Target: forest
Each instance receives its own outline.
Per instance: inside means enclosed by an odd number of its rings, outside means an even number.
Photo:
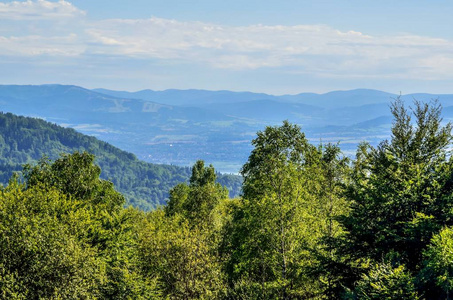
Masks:
[[[394,119],[391,137],[375,147],[361,142],[354,160],[343,155],[338,144],[311,145],[299,126],[284,121],[282,125],[265,127],[252,142],[254,148],[241,170],[243,185],[241,197],[230,199],[226,188],[217,182],[215,169],[198,160],[191,169],[190,181],[172,186],[167,205],[147,212],[125,205],[125,197],[114,189],[114,183],[100,178],[101,168],[95,164],[95,155],[82,151],[62,155],[52,161],[45,159],[23,166],[23,180],[14,174],[0,192],[0,299],[449,299],[453,284],[453,162],[451,156],[452,124],[442,122],[440,105],[435,101],[428,103],[415,102],[409,108],[398,98],[390,107]]]
[[[117,189],[126,197],[126,203],[143,210],[150,210],[166,203],[171,188],[178,183],[188,181],[190,177],[190,168],[171,165],[152,164],[138,160],[134,154],[119,149],[92,136],[84,135],[70,128],[65,128],[45,121],[41,119],[19,116],[9,113],[0,113],[0,183],[7,183],[13,172],[18,172],[22,170],[22,165],[35,163],[42,159],[54,160],[62,153],[71,153],[75,151],[81,152],[86,151],[96,155],[95,163],[102,168],[101,178],[112,181]],[[228,188],[232,197],[239,195],[241,187],[241,177],[227,174],[218,174],[218,181]]]

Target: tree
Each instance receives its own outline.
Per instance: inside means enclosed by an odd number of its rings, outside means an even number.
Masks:
[[[343,280],[342,274],[344,269],[345,259],[338,250],[338,238],[344,234],[342,226],[338,221],[338,217],[347,213],[348,209],[347,202],[344,196],[344,189],[349,179],[350,168],[349,165],[349,159],[343,156],[338,145],[328,144],[326,145],[320,145],[317,152],[318,158],[318,163],[313,165],[308,171],[313,177],[308,188],[312,194],[316,195],[316,199],[313,203],[312,211],[317,216],[320,235],[319,242],[311,250],[315,255],[317,263],[311,269],[312,274],[319,276],[319,281],[323,283],[323,295],[329,299],[337,299],[343,288],[341,281]]]
[[[189,185],[182,183],[175,186],[170,192],[170,198],[168,204],[165,209],[167,215],[171,216],[178,213],[185,217],[193,224],[209,226],[213,224],[214,220],[213,212],[217,205],[223,200],[228,199],[228,190],[216,182],[216,174],[212,165],[205,167],[204,162],[200,160],[193,165],[192,174]]]
[[[367,275],[363,275],[362,279],[358,281],[357,285],[354,292],[349,294],[346,298],[349,299],[372,300],[374,299],[379,300],[383,299],[388,300],[415,300],[420,299],[414,287],[414,279],[405,269],[403,265],[393,268],[390,264],[382,263],[373,267]]]
[[[26,189],[13,178],[7,187],[0,191],[0,253],[0,299],[93,299],[102,296],[100,287],[107,278],[105,271],[105,262],[97,255],[97,249],[89,244],[86,240],[79,237],[81,229],[91,225],[89,219],[81,217],[89,215],[89,211],[79,207],[80,202],[69,200],[67,196],[54,189],[46,190],[39,187],[33,187]],[[71,222],[72,217],[78,216],[78,222]]]
[[[72,234],[88,246],[93,248],[96,259],[102,262],[105,277],[97,286],[101,297],[112,299],[139,298],[152,292],[153,286],[147,287],[148,282],[144,282],[139,272],[135,242],[135,219],[137,215],[133,209],[123,209],[124,197],[115,190],[112,183],[99,178],[101,170],[94,162],[95,158],[93,154],[76,152],[72,154],[64,154],[58,159],[53,162],[43,158],[37,166],[25,166],[26,191],[41,190],[48,193],[55,191],[65,196],[72,205],[67,211],[62,211],[60,215],[56,215],[65,225],[70,226]]]
[[[194,164],[189,184],[183,183],[177,185],[170,190],[170,200],[164,209],[149,213],[139,235],[139,245],[140,255],[144,272],[148,278],[156,278],[162,287],[164,297],[183,299],[208,299],[219,298],[225,291],[224,279],[220,267],[220,261],[217,251],[219,236],[219,229],[221,225],[220,207],[228,198],[228,190],[216,182],[216,174],[212,165],[205,167],[204,162],[200,160]]]
[[[224,292],[225,287],[218,259],[215,255],[214,248],[208,231],[199,226],[194,226],[180,215],[167,216],[163,210],[159,209],[149,213],[140,227],[138,246],[143,274],[150,279],[156,279],[164,297],[172,299],[219,299]]]
[[[315,297],[323,293],[325,288],[318,275],[313,276],[312,268],[317,262],[316,252],[323,252],[321,240],[326,234],[333,234],[335,202],[337,167],[338,149],[328,146],[326,152],[309,144],[299,127],[286,121],[279,127],[268,127],[262,132],[258,132],[252,143],[255,147],[241,172],[244,178],[243,197],[232,209],[233,218],[226,224],[222,251],[227,258],[225,267],[233,294],[259,299],[283,299]],[[321,192],[323,179],[332,181],[331,191]],[[331,166],[330,171],[324,174],[323,167]]]
[[[433,299],[435,297],[449,299],[451,298],[450,294],[453,288],[453,229],[450,227],[446,227],[439,232],[438,234],[434,235],[428,247],[424,252],[424,267],[421,273],[421,280],[426,287],[431,290],[431,295]],[[432,288],[430,289],[430,284],[441,288],[442,292],[441,294],[438,290]]]
[[[359,148],[347,194],[350,205],[350,213],[342,217],[341,222],[345,229],[343,254],[349,255],[352,267],[350,274],[353,282],[360,273],[367,273],[369,260],[377,262],[383,259],[397,266],[404,264],[412,275],[421,268],[423,250],[428,245],[433,234],[452,222],[452,160],[448,155],[448,147],[453,138],[451,133],[452,125],[448,123],[442,127],[441,107],[436,101],[430,104],[415,102],[415,106],[410,113],[399,98],[392,103],[391,110],[394,117],[391,140],[383,142],[376,148],[363,143]]]
[[[72,154],[64,154],[58,159],[53,162],[44,157],[36,166],[26,165],[24,169],[24,175],[28,187],[41,185],[58,189],[60,191],[65,194],[99,207],[102,206],[106,208],[110,211],[118,210],[125,202],[124,197],[114,189],[113,184],[110,182],[99,178],[101,171],[100,167],[94,164],[95,155],[85,152],[81,153],[75,152]]]

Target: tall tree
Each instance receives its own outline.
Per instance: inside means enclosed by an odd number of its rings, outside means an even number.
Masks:
[[[329,147],[326,152],[309,144],[299,127],[286,121],[280,127],[268,127],[262,132],[258,132],[252,143],[255,147],[242,170],[244,181],[242,199],[232,211],[233,217],[230,223],[225,226],[224,252],[227,256],[226,270],[234,293],[257,299],[264,298],[287,299],[312,297],[319,296],[325,288],[318,275],[313,277],[311,269],[316,262],[315,248],[321,251],[321,240],[324,235],[333,234],[333,216],[336,204],[335,171],[333,167],[325,175],[323,169],[335,164],[338,149]],[[320,186],[324,179],[332,181],[331,190],[322,192]]]
[[[137,258],[134,236],[136,212],[132,209],[123,210],[124,197],[115,190],[112,183],[99,178],[101,170],[94,162],[94,155],[85,152],[81,153],[77,152],[71,154],[64,154],[58,159],[53,162],[43,158],[37,166],[25,166],[26,189],[31,191],[35,189],[50,193],[56,191],[64,195],[73,206],[69,211],[62,211],[62,215],[55,216],[77,226],[72,232],[79,240],[96,249],[95,256],[104,264],[105,278],[98,286],[101,297],[111,299],[140,298],[141,294],[148,294],[149,290],[138,273]]]
[[[219,257],[217,252],[219,236],[219,229],[221,225],[220,207],[228,198],[228,191],[218,183],[216,183],[216,174],[212,165],[206,167],[201,160],[196,162],[192,169],[192,174],[189,184],[181,183],[174,187],[170,192],[170,200],[165,208],[149,213],[140,231],[139,238],[139,250],[144,271],[148,277],[157,278],[165,297],[181,299],[214,299],[219,298],[224,294],[225,286]]]
[[[328,299],[337,299],[339,294],[343,289],[341,281],[343,278],[341,273],[344,267],[344,258],[338,250],[338,245],[337,240],[344,233],[341,225],[338,221],[338,217],[348,212],[347,202],[344,196],[345,186],[349,179],[350,167],[348,158],[343,156],[338,145],[330,144],[318,146],[317,156],[318,155],[317,163],[312,165],[307,171],[312,179],[307,188],[311,194],[315,195],[315,199],[312,204],[312,214],[316,216],[318,220],[317,225],[320,237],[314,248],[310,249],[316,258],[316,263],[311,268],[312,274],[319,277],[319,281],[323,283],[322,294]]]
[[[437,232],[445,225],[451,224],[453,203],[452,192],[452,160],[448,153],[448,148],[453,138],[451,133],[452,125],[448,123],[442,127],[441,108],[437,102],[426,104],[415,102],[415,106],[411,111],[407,110],[401,100],[397,99],[393,102],[391,109],[394,119],[391,140],[382,142],[377,148],[364,144],[359,149],[351,181],[347,192],[351,209],[350,213],[341,219],[346,231],[344,248],[352,261],[364,263],[355,266],[355,276],[367,270],[369,260],[379,262],[383,260],[392,264],[396,267],[403,265],[413,274],[421,268],[422,254],[433,234]]]
[[[189,185],[183,183],[179,184],[170,190],[170,198],[168,204],[165,209],[166,213],[170,216],[178,213],[182,215],[194,224],[201,225],[209,225],[213,223],[215,218],[213,214],[215,208],[221,201],[228,198],[228,190],[216,182],[216,174],[212,165],[206,167],[203,160],[199,160],[194,165],[192,169],[192,174]]]

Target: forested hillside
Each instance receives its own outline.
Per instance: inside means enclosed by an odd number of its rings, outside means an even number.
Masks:
[[[124,197],[115,191],[112,183],[99,178],[100,168],[94,164],[94,156],[85,152],[63,155],[52,163],[44,162],[24,170],[25,185],[13,177],[7,186],[0,189],[0,299],[305,299],[389,299],[402,300],[425,299],[449,299],[453,286],[453,160],[449,152],[453,141],[452,124],[441,124],[441,108],[435,103],[428,105],[416,102],[409,111],[399,99],[390,106],[394,118],[391,139],[382,141],[377,148],[362,142],[353,161],[345,158],[337,144],[312,145],[298,126],[285,121],[281,126],[270,126],[259,132],[252,143],[254,148],[242,170],[244,181],[242,198],[229,199],[227,190],[216,182],[216,171],[198,160],[192,168],[189,182],[175,185],[171,190],[168,205],[149,212],[124,207]]]
[[[75,151],[87,151],[96,155],[96,162],[102,169],[101,177],[112,181],[115,186],[127,199],[127,203],[142,209],[148,210],[165,203],[170,188],[179,183],[188,181],[190,174],[190,168],[167,165],[160,165],[148,163],[138,160],[133,154],[123,151],[105,142],[100,141],[94,137],[81,134],[72,129],[55,125],[40,119],[16,116],[10,113],[0,115],[0,182],[6,183],[11,176],[13,171],[20,171],[25,163],[34,164],[44,156],[52,160],[57,158],[62,153],[71,153]],[[240,190],[241,182],[239,176],[227,175],[221,175],[218,180],[232,191],[231,196],[237,196]]]

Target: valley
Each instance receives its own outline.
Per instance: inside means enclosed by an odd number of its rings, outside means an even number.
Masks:
[[[296,95],[275,96],[260,93],[224,91],[182,90],[123,92],[101,89],[91,90],[76,86],[54,85],[28,86],[4,85],[0,87],[0,110],[21,115],[36,117],[91,135],[127,151],[134,153],[140,160],[160,164],[171,164],[181,166],[191,166],[196,160],[201,159],[214,165],[219,172],[237,174],[251,151],[251,141],[257,132],[270,125],[279,125],[284,120],[300,125],[309,141],[315,144],[322,143],[339,143],[342,150],[347,156],[353,156],[359,143],[366,140],[373,145],[389,137],[391,122],[388,103],[399,95],[373,90],[362,89],[347,91],[340,91],[323,94],[304,93]],[[400,97],[410,103],[414,99],[426,101],[438,98],[444,109],[444,117],[446,121],[453,118],[453,95],[409,94]]]

